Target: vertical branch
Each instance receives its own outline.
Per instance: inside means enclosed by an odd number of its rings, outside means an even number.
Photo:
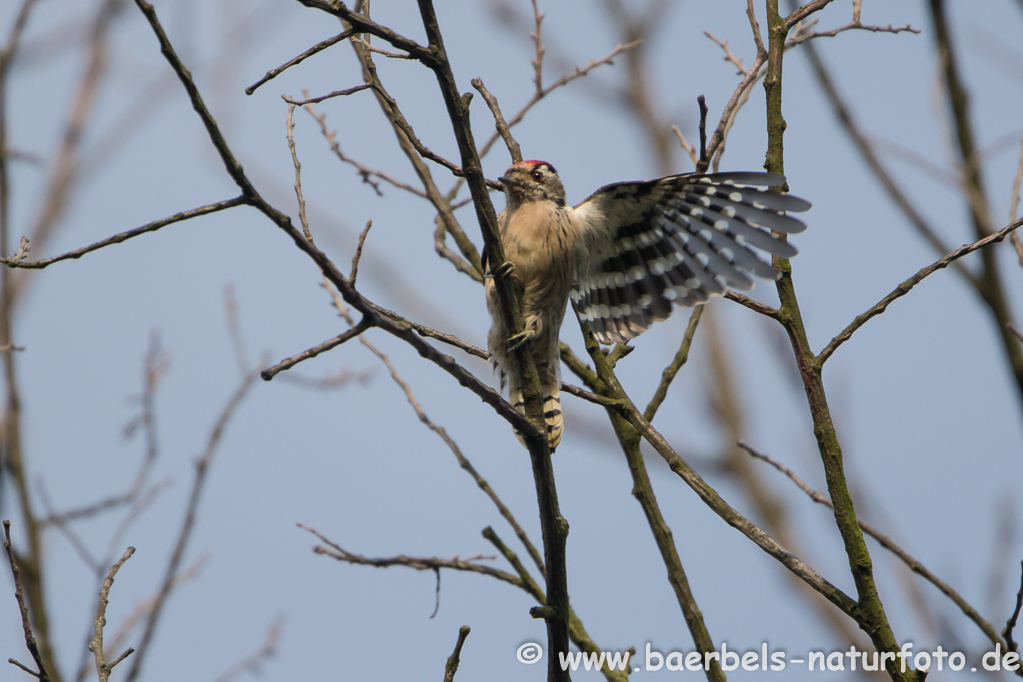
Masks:
[[[981,165],[982,157],[974,142],[973,126],[969,111],[969,97],[961,79],[946,16],[944,0],[929,0],[937,48],[953,120],[957,149],[960,159],[963,190],[966,195],[976,240],[993,233],[990,209],[988,205],[983,181]],[[982,270],[975,282],[976,289],[993,316],[1008,361],[1016,382],[1019,396],[1023,407],[1023,349],[1009,329],[1012,319],[999,272],[996,250],[987,249],[982,252]]]
[[[782,274],[777,284],[780,301],[780,319],[789,336],[806,394],[829,492],[834,505],[834,516],[845,547],[858,598],[858,623],[879,652],[897,652],[899,648],[878,593],[873,574],[872,560],[859,525],[845,475],[842,450],[830,411],[822,379],[821,366],[810,347],[793,285],[791,267],[787,260],[774,257],[774,264]],[[784,133],[786,125],[782,113],[782,82],[784,48],[788,30],[786,19],[779,14],[778,0],[767,0],[768,54],[764,86],[766,94],[768,145],[764,167],[770,172],[784,174]],[[916,671],[903,671],[897,660],[887,661],[886,668],[893,680],[917,680]]]
[[[723,682],[726,678],[717,658],[708,655],[716,650],[702,613],[692,592],[671,531],[659,508],[639,445],[642,439],[638,430],[613,408],[607,408],[613,428],[625,454],[633,481],[633,494],[640,503],[666,568],[668,581],[674,592],[697,650],[709,664],[704,668],[706,677],[711,682]],[[599,372],[612,372],[598,346],[592,344],[599,359],[591,353]]]
[[[41,541],[38,520],[32,507],[22,450],[20,390],[16,372],[15,352],[4,352],[2,360],[6,398],[0,422],[0,485],[5,474],[10,476],[27,538],[26,552],[16,555],[21,571],[22,586],[28,605],[28,613],[35,630],[40,672],[48,670],[53,679],[61,679],[50,643],[48,620],[41,567]],[[7,112],[8,78],[30,13],[35,3],[31,0],[25,0],[20,7],[9,37],[0,54],[0,257],[7,257],[10,239],[10,181],[8,173],[9,149],[7,135]],[[5,267],[0,272],[0,347],[14,347],[13,321],[18,279],[13,271]],[[16,557],[11,554],[12,565]]]
[[[4,531],[4,540],[3,545],[7,554],[14,584],[16,597],[21,617],[25,643],[37,666],[39,672],[34,672],[13,659],[8,659],[11,664],[17,665],[43,682],[47,682],[51,679],[47,673],[46,665],[39,650],[37,642],[33,634],[28,610],[23,596],[21,575],[13,547],[10,538],[10,521],[5,519],[3,523]]]
[[[511,370],[523,378],[523,396],[527,416],[536,429],[523,435],[529,450],[539,506],[544,549],[547,602],[545,606],[532,611],[534,617],[544,617],[548,632],[548,680],[569,680],[571,675],[558,664],[560,655],[569,651],[569,597],[567,585],[566,548],[568,525],[560,511],[542,410],[541,392],[536,367],[527,353],[520,349],[511,356]],[[419,0],[419,7],[433,59],[423,62],[435,72],[451,121],[460,153],[462,169],[472,196],[490,262],[495,266],[506,262],[497,229],[497,217],[490,199],[469,120],[469,96],[460,96],[444,47],[439,25],[431,0]],[[494,282],[506,328],[514,335],[522,330],[518,299],[508,276],[496,276]]]

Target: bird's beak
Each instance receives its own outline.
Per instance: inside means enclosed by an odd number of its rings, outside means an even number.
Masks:
[[[497,180],[507,187],[514,187],[521,184],[516,180],[507,176],[500,176]]]

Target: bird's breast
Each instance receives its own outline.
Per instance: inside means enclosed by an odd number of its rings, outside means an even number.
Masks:
[[[515,267],[515,273],[523,283],[546,278],[566,268],[571,269],[575,245],[578,235],[571,214],[563,208],[559,208],[552,202],[530,202],[521,205],[509,212],[502,214],[501,234],[506,257]]]

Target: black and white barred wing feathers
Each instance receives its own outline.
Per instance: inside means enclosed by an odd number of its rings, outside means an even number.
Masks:
[[[583,227],[577,259],[576,281],[571,293],[571,303],[581,318],[589,322],[596,338],[604,344],[629,340],[671,314],[673,304],[691,306],[723,293],[726,286],[746,290],[753,288],[752,274],[775,280],[779,275],[753,248],[785,258],[796,255],[795,247],[771,234],[772,230],[786,235],[803,231],[806,224],[784,212],[807,210],[811,205],[804,200],[767,189],[785,182],[783,176],[767,173],[745,172],[702,175],[684,174],[643,182],[617,183],[603,187],[574,209]]]

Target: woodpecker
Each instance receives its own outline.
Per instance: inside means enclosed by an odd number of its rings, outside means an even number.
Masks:
[[[628,341],[671,314],[673,305],[692,306],[724,293],[726,286],[749,291],[754,285],[751,275],[775,280],[781,275],[753,249],[788,259],[798,252],[788,241],[771,233],[792,234],[805,230],[805,223],[785,213],[809,210],[810,202],[768,189],[786,182],[782,175],[760,172],[690,173],[637,182],[621,182],[604,186],[573,208],[566,203],[564,186],[553,166],[541,160],[515,162],[499,180],[505,189],[506,207],[497,220],[507,264],[489,263],[485,252],[487,306],[494,323],[488,335],[488,350],[503,387],[508,382],[510,401],[517,410],[524,412],[520,378],[509,370],[508,355],[520,345],[527,349],[539,373],[548,442],[552,450],[559,444],[563,429],[560,399],[560,364],[559,333],[570,299],[579,318],[588,322],[596,339],[603,344]],[[491,269],[509,272],[520,299],[524,331],[511,337],[500,312]]]

